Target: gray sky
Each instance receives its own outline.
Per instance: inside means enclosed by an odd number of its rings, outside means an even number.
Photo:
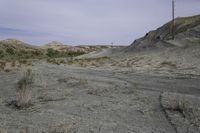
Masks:
[[[52,41],[59,41],[68,44],[108,44],[112,42],[115,44],[123,44],[127,45],[150,30],[157,28],[167,22],[171,19],[171,0],[0,0],[0,39],[10,38],[14,38],[34,44],[43,44]],[[200,14],[200,0],[176,0],[176,16],[187,16]]]

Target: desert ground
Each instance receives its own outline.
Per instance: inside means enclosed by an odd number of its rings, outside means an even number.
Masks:
[[[170,40],[170,22],[154,31],[151,31],[141,38],[134,41],[130,46],[122,47],[100,46],[75,47],[65,46],[57,42],[55,45],[51,43],[41,48],[32,46],[17,40],[8,40],[0,41],[0,127],[0,133],[199,133],[200,131],[200,36],[200,16],[181,18],[176,19],[177,26],[175,40]]]
[[[133,68],[118,67],[114,67],[112,63],[99,66],[93,64],[99,62],[94,60],[92,65],[82,66],[75,64],[70,65],[66,64],[60,64],[50,63],[44,60],[32,61],[30,66],[24,65],[19,69],[15,68],[9,72],[0,72],[1,97],[0,104],[0,117],[1,131],[5,130],[12,133],[25,132],[38,133],[46,132],[87,133],[155,133],[200,132],[199,108],[200,82],[200,76],[192,74],[173,73],[166,70],[142,71],[134,71]],[[11,102],[15,100],[17,83],[23,76],[25,69],[31,69],[33,74],[33,83],[30,87],[31,95],[31,106],[23,108],[17,108]]]

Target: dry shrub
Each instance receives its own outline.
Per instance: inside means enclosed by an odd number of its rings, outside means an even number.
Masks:
[[[11,64],[12,67],[15,67],[16,65],[16,61],[12,61]]]
[[[8,72],[6,73],[13,71],[10,69],[6,69],[3,71]]]
[[[189,102],[183,97],[184,98],[179,98],[175,97],[177,98],[171,99],[171,110],[178,111],[182,113],[186,112],[188,107]]]
[[[49,63],[59,65],[61,64],[59,61],[54,58],[48,58],[47,61]]]
[[[63,59],[58,59],[52,58],[48,58],[47,61],[49,63],[58,65],[62,64],[66,64],[67,62]]]
[[[6,66],[6,62],[2,61],[0,61],[0,69],[3,70],[4,70],[5,66]]]
[[[27,60],[23,59],[19,60],[19,63],[22,64],[27,64],[29,62]]]
[[[177,68],[177,65],[174,63],[170,61],[162,61],[164,62],[160,63],[160,67],[164,67],[162,66],[167,67]]]
[[[61,65],[62,64],[66,64],[66,61],[62,59],[63,60],[60,60]]]
[[[182,114],[184,114],[188,111],[190,103],[189,102],[183,94],[183,96],[179,95],[171,94],[167,94],[164,96],[162,96],[162,102],[163,104],[165,109],[173,111],[177,111],[181,113]]]
[[[31,95],[30,85],[33,83],[33,75],[31,69],[28,69],[24,74],[24,75],[18,82],[17,95],[16,102],[16,106],[20,108],[22,108],[26,107],[30,105]]]

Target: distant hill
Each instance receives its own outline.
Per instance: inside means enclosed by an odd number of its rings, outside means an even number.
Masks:
[[[54,41],[51,42],[46,44],[40,47],[43,49],[46,49],[51,48],[55,50],[65,50],[70,48],[71,47],[73,46],[66,45],[60,42]]]
[[[101,45],[83,45],[77,46],[67,45],[60,42],[54,41],[51,42],[41,46],[35,46],[24,42],[19,40],[13,39],[7,39],[5,40],[1,40],[0,43],[0,49],[4,50],[8,48],[11,48],[15,50],[48,50],[46,49],[51,48],[55,50],[62,51],[70,51],[74,52],[81,51],[79,52],[89,53],[94,51],[98,51],[104,49],[112,47],[113,46]]]
[[[54,41],[51,42],[40,47],[43,49],[46,49],[51,48],[55,50],[64,51],[80,51],[86,53],[92,52],[94,51],[98,51],[104,49],[106,49],[111,47],[113,46],[105,45],[79,45],[77,46],[67,45],[60,42]]]
[[[18,50],[23,50],[21,49],[26,50],[35,50],[39,49],[39,47],[31,45],[21,41],[14,39],[8,39],[0,41],[0,49],[13,48],[11,49]]]

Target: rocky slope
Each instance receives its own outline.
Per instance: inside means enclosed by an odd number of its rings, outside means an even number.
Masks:
[[[200,15],[196,15],[198,16],[184,17],[180,17],[175,19],[175,38],[176,39],[172,40],[171,25],[171,21],[167,23],[155,30],[148,32],[145,36],[135,40],[131,45],[124,47],[112,48],[108,49],[98,52],[94,52],[87,55],[85,55],[79,58],[90,58],[106,56],[115,56],[119,57],[144,52],[146,51],[148,53],[142,53],[143,55],[148,54],[153,51],[153,54],[156,54],[156,50],[158,53],[163,51],[160,50],[168,51],[171,47],[173,49],[181,48],[187,51],[186,47],[189,49],[195,49],[199,46],[200,42]],[[180,50],[180,54],[183,53]],[[197,53],[195,52],[198,56],[198,51]],[[197,46],[193,46],[196,45],[197,43]],[[177,50],[172,50],[175,51]]]
[[[176,18],[175,38],[176,39],[172,40],[171,31],[171,22],[169,22],[157,29],[149,32],[143,37],[134,41],[130,46],[119,48],[113,48],[104,50],[100,52],[95,52],[78,57],[79,58],[90,58],[105,57],[105,56],[114,58],[114,62],[107,63],[112,65],[110,66],[122,66],[125,68],[130,68],[130,69],[138,72],[141,71],[154,71],[164,73],[181,73],[200,74],[200,59],[199,61],[200,55],[200,15],[196,16],[188,17]]]
[[[134,41],[129,47],[125,48],[125,51],[132,51],[145,49],[150,48],[166,47],[175,46],[183,46],[193,44],[199,44],[200,42],[200,15],[196,15],[198,16],[184,17],[179,17],[175,19],[175,38],[176,39],[172,40],[172,36],[171,29],[172,22],[169,22],[164,25],[161,27],[153,31],[148,32],[145,36]]]

